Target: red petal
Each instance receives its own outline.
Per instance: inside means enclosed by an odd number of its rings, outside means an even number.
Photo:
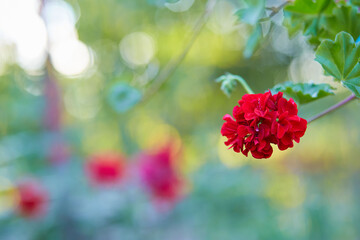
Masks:
[[[247,134],[251,133],[249,132],[247,127],[243,125],[239,125],[237,129],[238,136],[242,138],[244,138]]]

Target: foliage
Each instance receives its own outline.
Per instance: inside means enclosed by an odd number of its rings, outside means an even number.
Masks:
[[[296,0],[286,5],[284,11],[285,18],[283,23],[288,29],[290,35],[294,36],[297,32],[301,30],[305,36],[309,36],[308,42],[316,47],[316,60],[320,63],[327,73],[331,75],[357,96],[360,97],[358,75],[357,77],[359,56],[354,39],[360,37],[360,27],[357,26],[360,22],[360,14],[356,6],[356,0],[349,5],[341,1],[325,0],[314,1],[310,0]],[[282,85],[278,85],[271,89],[276,93],[281,91],[301,104],[310,102],[319,99],[332,93],[330,86],[324,85],[305,84],[301,85],[288,82]],[[258,22],[261,19],[253,12],[253,21],[251,21],[255,29],[249,38],[244,51],[244,56],[250,57],[253,53],[256,46],[260,45],[261,32],[261,28]],[[249,16],[243,14],[244,10],[242,9],[235,14],[245,23],[250,23]],[[223,91],[229,96],[234,85],[222,85]],[[259,10],[264,7],[259,3],[252,6]],[[253,11],[249,8],[249,14]],[[331,40],[335,37],[335,42]]]
[[[252,32],[249,36],[243,54],[245,58],[250,58],[258,48],[261,40],[263,36],[262,28],[260,22],[263,17],[264,17],[265,13],[265,0],[254,0],[256,1],[247,0],[246,3],[247,7],[238,10],[235,14],[241,22],[247,23],[253,26],[252,28]]]
[[[286,82],[275,85],[270,91],[274,94],[282,91],[287,98],[292,98],[299,104],[303,104],[308,103],[327,96],[332,95],[334,94],[333,89],[329,84],[324,84],[304,83],[298,83]]]
[[[354,40],[351,35],[345,32],[341,32],[336,35],[335,41],[329,40],[324,40],[318,48],[316,52],[316,59],[323,67],[327,73],[331,75],[337,80],[342,82],[344,86],[351,90],[356,96],[360,97],[360,67],[359,62],[360,52],[360,48],[356,45]]]
[[[245,1],[247,6],[248,7],[240,9],[234,13],[238,16],[241,21],[250,24],[255,24],[264,16],[265,12],[265,0],[247,0]]]
[[[284,8],[286,13],[285,17],[287,18],[285,22],[285,26],[289,27],[289,32],[293,35],[299,30],[303,31],[305,36],[311,36],[310,41],[314,43],[317,43],[319,35],[321,35],[323,23],[322,22],[326,17],[326,16],[331,14],[335,6],[333,0],[322,0],[318,1],[304,0],[297,0],[293,3]]]

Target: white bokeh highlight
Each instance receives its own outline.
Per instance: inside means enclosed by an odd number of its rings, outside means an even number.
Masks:
[[[69,40],[58,42],[53,45],[50,49],[50,54],[52,63],[55,69],[62,74],[69,77],[76,77],[84,73],[92,66],[93,62],[93,55],[90,49],[82,42],[76,39],[69,39]]]
[[[155,48],[155,43],[153,39],[149,34],[142,32],[135,32],[125,36],[121,41],[119,46],[120,50],[120,54],[127,64],[131,66],[138,66],[147,65],[151,61],[155,54],[156,49]]]

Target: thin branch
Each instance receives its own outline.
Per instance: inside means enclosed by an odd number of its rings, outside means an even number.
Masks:
[[[269,20],[278,13],[288,4],[292,2],[291,0],[288,0],[286,1],[277,7],[271,7],[266,9],[268,10],[272,10],[272,11],[268,17],[263,17],[265,18],[260,19],[260,22],[264,22]]]
[[[271,12],[269,16],[270,18],[274,16],[279,12],[288,4],[292,1],[288,0],[276,8],[274,8],[272,12]]]
[[[315,120],[320,118],[325,115],[326,115],[331,112],[353,100],[356,99],[356,96],[353,94],[347,98],[336,104],[330,107],[324,111],[314,116],[308,120],[308,124],[309,123]]]
[[[184,48],[181,54],[171,60],[160,72],[158,76],[153,83],[145,93],[142,101],[144,101],[151,97],[175,71],[180,64],[184,59],[196,40],[207,21],[210,15],[214,9],[217,0],[208,0],[206,6],[205,10],[197,22],[193,29],[193,33],[190,39]]]

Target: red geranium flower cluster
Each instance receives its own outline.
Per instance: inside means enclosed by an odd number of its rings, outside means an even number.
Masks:
[[[163,200],[167,201],[172,202],[178,199],[181,194],[183,184],[178,173],[175,168],[174,163],[175,158],[171,156],[171,151],[170,146],[162,149],[158,152],[154,154],[144,154],[140,156],[140,176],[144,184],[150,191],[154,197],[158,200]]]
[[[293,99],[287,100],[283,97],[282,91],[274,95],[269,91],[263,94],[247,94],[243,96],[238,105],[233,108],[233,117],[227,114],[222,118],[226,121],[221,128],[221,135],[228,137],[225,145],[229,146],[236,152],[241,152],[247,157],[249,150],[254,158],[268,158],[272,155],[273,149],[271,144],[276,144],[281,151],[293,147],[293,140],[298,143],[305,132],[307,127],[307,121],[297,115],[298,111],[297,106]]]
[[[44,214],[47,206],[48,196],[47,192],[42,187],[38,182],[31,180],[32,181],[23,182],[19,184],[17,188],[18,192],[18,196],[17,209],[20,215],[30,218],[35,218],[40,216]]]
[[[98,185],[107,186],[112,185],[116,185],[122,178],[124,174],[125,169],[124,158],[120,155],[116,153],[103,153],[101,154],[97,154],[92,156],[87,163],[87,173],[90,180],[93,184]]]

